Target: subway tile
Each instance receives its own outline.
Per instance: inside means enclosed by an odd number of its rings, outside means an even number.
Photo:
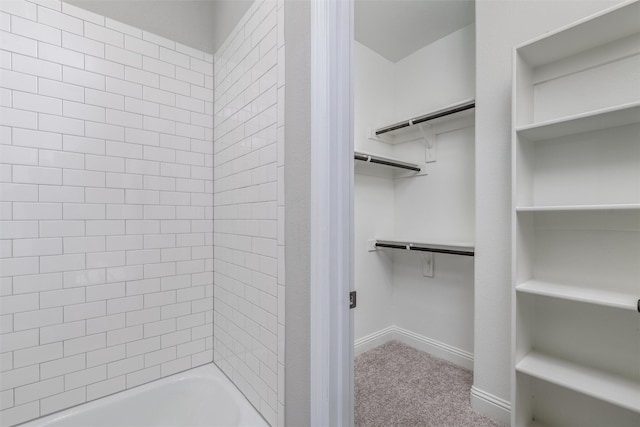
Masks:
[[[13,255],[16,257],[50,255],[62,254],[62,239],[56,238],[51,239],[17,239],[13,241]],[[31,208],[31,212],[38,212],[38,210]]]
[[[13,181],[17,183],[36,184],[47,184],[62,185],[62,170],[55,168],[51,168],[28,166],[15,165],[13,168]]]
[[[58,308],[53,308],[49,309],[42,309],[34,311],[24,312],[14,314],[14,330],[17,331],[25,330],[58,324],[63,322],[62,309]]]
[[[102,58],[105,56],[105,47],[104,43],[99,42],[73,34],[64,32],[62,34],[62,46],[69,49]]]
[[[63,215],[65,220],[88,219],[105,219],[105,204],[87,204],[65,203],[63,206]],[[95,245],[100,243],[100,239],[80,240],[83,238],[77,238],[75,239],[65,239],[65,245],[65,250],[69,249],[66,246],[70,244],[73,248],[90,247],[95,247]],[[104,243],[103,238],[102,241]]]
[[[32,94],[24,92],[15,92],[13,98],[13,108],[39,112],[60,115],[62,114],[62,101],[58,99],[49,97]]]
[[[16,425],[29,420],[37,418],[40,416],[40,401],[34,401],[21,405],[6,409],[0,412],[0,424],[9,426]],[[0,2],[1,4],[6,2]],[[11,3],[10,1],[5,3]]]
[[[42,42],[38,42],[38,57],[41,59],[73,67],[80,68],[84,68],[84,54],[77,52],[51,44]]]
[[[63,202],[80,203],[84,202],[84,188],[80,187],[60,186],[38,185],[38,197],[41,202]],[[40,236],[44,238],[48,236]]]
[[[43,363],[40,365],[41,379],[46,379],[60,376],[68,373],[77,371],[85,368],[85,360],[86,358],[84,354],[81,354],[65,358]]]
[[[0,125],[5,126],[18,127],[34,129],[38,127],[38,113],[33,112],[4,107],[0,107]]]
[[[24,257],[22,258],[8,258],[0,259],[0,277],[4,277],[35,274],[39,272],[39,262],[37,257]],[[5,314],[18,310],[23,311],[29,310],[28,305],[18,305],[14,307],[4,306],[9,302],[5,300],[11,300],[15,298],[20,301],[24,301],[16,297],[11,297],[7,296],[3,298],[5,303],[0,303],[0,307],[6,307],[1,311]]]
[[[90,286],[105,283],[106,279],[106,275],[105,270],[101,268],[95,269],[85,269],[81,271],[68,271],[63,274],[62,279],[65,288],[75,288],[83,286]],[[79,302],[85,302],[83,300]],[[68,304],[74,304],[73,302]]]
[[[143,86],[140,84],[134,83],[127,81],[110,77],[106,77],[106,91],[111,93],[133,97],[138,98],[143,98]]]
[[[64,341],[64,356],[67,357],[75,354],[84,353],[106,347],[106,337],[104,333],[101,333],[72,339]]]
[[[79,337],[84,336],[86,332],[84,321],[78,321],[74,322],[69,322],[40,328],[40,345],[44,344],[62,341]]]
[[[71,101],[64,100],[61,112],[65,117],[68,117],[85,120],[101,122],[105,122],[105,108]]]
[[[37,364],[60,358],[62,357],[62,343],[54,343],[48,344],[14,351],[14,364],[15,368],[18,368]]]
[[[35,93],[36,91],[37,93],[38,81],[37,77],[4,69],[0,69],[0,86],[4,88],[23,91]]]
[[[85,301],[85,294],[84,289],[78,288],[76,289],[65,289],[46,291],[40,293],[40,308],[57,307],[63,306],[69,304],[80,303]]]
[[[105,380],[107,377],[107,367],[104,365],[94,367],[70,373],[64,376],[64,385],[66,390],[70,390],[90,384]]]
[[[81,270],[85,268],[85,254],[70,254],[66,255],[60,255],[40,256],[40,273],[58,272],[76,270]]]
[[[111,45],[106,45],[105,50],[105,58],[111,61],[130,66],[138,68],[142,68],[143,60],[140,54]]]
[[[38,151],[35,149],[12,146],[13,145],[0,145],[0,162],[9,164],[38,165]]]
[[[73,33],[82,35],[84,30],[83,21],[80,19],[46,8],[38,7],[38,21],[49,26]]]
[[[161,340],[160,336],[157,336],[149,338],[143,339],[130,342],[126,344],[126,349],[127,357],[132,357],[143,354],[158,350],[161,348]]]
[[[112,188],[86,188],[85,193],[85,201],[88,203],[96,203],[119,204],[124,202],[124,192],[122,189]],[[107,186],[109,186],[109,180],[107,180]]]
[[[0,31],[0,49],[21,54],[32,56],[37,56],[38,48],[37,44],[38,42],[32,38],[25,37],[12,33],[4,31]]]
[[[88,319],[86,322],[86,329],[88,334],[92,334],[110,331],[116,329],[121,329],[125,327],[126,316],[123,312],[119,314],[111,315]],[[124,283],[115,283],[117,284],[98,285],[88,288],[87,291],[91,290],[95,297],[101,297],[109,293],[109,299],[119,297],[115,294],[120,294],[124,295]],[[117,292],[111,292],[115,288]],[[122,292],[118,291],[122,288]],[[101,293],[102,295],[97,295]]]
[[[85,126],[82,120],[75,119],[40,113],[39,112],[38,123],[38,130],[82,136],[85,131]]]
[[[67,83],[72,83],[84,87],[104,91],[106,83],[105,76],[101,74],[82,70],[71,67],[63,66],[62,80]]]
[[[62,288],[62,273],[50,273],[48,274],[42,274],[18,276],[13,279],[13,290],[14,294],[22,294],[34,292],[38,292],[58,289]],[[18,242],[21,240],[15,240],[14,245]]]
[[[126,377],[126,383],[128,388],[134,387],[160,378],[160,365],[156,365],[151,367],[127,374]]]
[[[13,54],[12,57],[12,67],[13,71],[55,80],[61,80],[62,76],[62,66],[56,63],[35,58],[28,56]]]
[[[45,415],[51,413],[73,406],[86,402],[86,392],[85,388],[78,388],[60,394],[49,397],[40,401],[41,408],[40,411],[40,415]]]
[[[64,381],[61,376],[57,378],[53,378],[41,381],[35,384],[31,384],[16,388],[14,391],[15,395],[15,401],[16,405],[20,405],[60,393],[64,390]]]
[[[99,398],[107,395],[112,394],[125,389],[126,387],[126,378],[123,374],[123,376],[116,377],[108,380],[92,384],[87,387],[87,400],[91,400]]]
[[[86,354],[87,367],[102,365],[107,363],[125,358],[126,354],[125,345],[117,345],[119,346],[108,347],[99,350],[91,351]]]
[[[41,78],[37,78],[37,82],[38,94],[64,99],[82,102],[84,101],[84,88],[74,84],[65,83],[53,80]]]
[[[87,301],[106,300],[114,298],[119,298],[125,296],[125,283],[110,283],[108,284],[91,286],[86,289],[86,297]]]
[[[98,25],[94,25],[93,23],[89,23],[85,22],[85,37],[102,42],[108,44],[116,46],[121,48],[124,47],[124,36],[121,32],[106,28],[102,24]]]
[[[64,322],[71,322],[104,316],[106,315],[106,305],[105,301],[96,301],[79,304],[69,305],[64,306]]]
[[[38,329],[30,329],[32,330],[16,331],[18,332],[7,333],[0,335],[0,342],[2,345],[2,352],[9,352],[39,345],[38,333]]]
[[[85,98],[84,102],[87,104],[92,105],[103,107],[118,109],[124,109],[124,101],[125,97],[122,95],[86,88],[85,91]]]
[[[61,43],[61,30],[37,23],[33,21],[15,16],[12,19],[12,32],[19,35],[53,44],[60,45]]]
[[[35,21],[37,16],[37,6],[33,3],[28,2],[23,0],[12,0],[10,1],[6,1],[0,2],[0,10],[15,15]]]
[[[40,149],[38,153],[39,155],[39,160],[38,164],[41,166],[71,169],[84,169],[84,156],[81,154],[52,150],[46,150]]]

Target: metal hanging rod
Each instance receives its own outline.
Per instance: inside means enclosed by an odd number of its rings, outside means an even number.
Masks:
[[[389,166],[404,169],[419,172],[422,170],[417,165],[392,159],[365,153],[359,152],[354,152],[354,159],[357,160]]]
[[[403,128],[409,127],[413,125],[433,120],[439,118],[455,114],[464,111],[475,108],[475,100],[472,100],[431,113],[385,127],[376,130],[374,135],[379,135]]]
[[[475,254],[474,250],[469,250],[457,249],[454,247],[445,247],[446,245],[434,245],[410,243],[393,243],[375,242],[375,248],[383,248],[400,249],[405,250],[438,253],[467,256],[474,256]]]

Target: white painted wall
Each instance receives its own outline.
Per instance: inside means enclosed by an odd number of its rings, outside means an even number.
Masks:
[[[511,1],[477,0],[476,7],[477,106],[476,114],[476,208],[475,333],[475,352],[474,387],[491,397],[497,397],[509,403],[510,395],[511,357],[510,335],[511,239],[509,226],[511,219],[511,118],[512,51],[513,46],[613,5],[617,1],[582,1],[544,2],[531,0]],[[472,397],[473,407],[509,422],[508,412],[484,400]]]
[[[355,338],[359,339],[393,325],[468,353],[473,353],[473,258],[441,254],[435,255],[435,277],[427,278],[422,275],[422,258],[420,254],[388,250],[366,253],[366,240],[376,237],[398,237],[412,240],[474,242],[474,129],[472,120],[461,121],[450,131],[437,135],[437,162],[424,164],[424,142],[420,140],[394,146],[367,139],[367,128],[376,127],[424,114],[462,100],[474,98],[474,26],[470,25],[393,64],[356,42],[355,143],[358,149],[392,156],[422,165],[427,175],[394,179],[391,173],[367,165],[357,165],[355,197],[355,285],[358,292],[358,306],[355,313]]]

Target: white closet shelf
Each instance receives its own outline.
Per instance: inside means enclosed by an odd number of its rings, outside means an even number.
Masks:
[[[589,211],[612,210],[640,210],[640,203],[630,203],[626,204],[605,204],[583,205],[564,205],[532,206],[520,206],[516,207],[516,212],[543,212],[566,211]]]
[[[384,239],[376,239],[369,242],[372,244],[374,250],[378,248],[382,248],[401,249],[417,251],[440,253],[459,255],[474,256],[475,249],[474,244],[464,242],[419,242],[406,240]]]
[[[628,2],[616,6],[561,28],[553,32],[544,34],[538,38],[517,47],[519,54],[524,57],[530,66],[537,67],[574,55],[595,46],[599,46],[631,35],[638,32],[638,17],[640,13],[640,2]]]
[[[607,286],[602,286],[602,289],[594,289],[570,285],[534,280],[530,280],[517,286],[516,291],[522,293],[544,296],[579,302],[587,303],[604,306],[634,311],[638,311],[638,302],[640,295],[629,293],[605,290]]]
[[[427,123],[436,124],[444,121],[462,117],[471,114],[471,110],[475,109],[475,99],[468,99],[432,112],[400,122],[374,129],[371,133],[371,137],[377,138],[382,135],[386,135],[390,136],[400,134],[416,125],[423,123]],[[403,142],[405,141],[392,141],[380,140],[391,144]]]
[[[635,102],[588,112],[532,124],[524,125],[516,127],[516,131],[519,136],[531,141],[539,141],[562,137],[569,135],[587,132],[637,123],[640,123],[640,101]]]
[[[524,374],[561,386],[635,412],[640,412],[640,382],[627,379],[620,376],[584,366],[554,357],[532,351],[525,356],[516,366],[517,371]]]
[[[368,163],[380,164],[381,165],[388,166],[411,171],[420,172],[421,168],[416,164],[407,162],[387,156],[383,156],[371,153],[356,150],[354,153],[354,159]]]

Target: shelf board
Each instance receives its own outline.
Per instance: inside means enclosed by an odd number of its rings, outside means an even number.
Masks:
[[[638,123],[640,123],[640,101],[598,110],[532,124],[515,127],[518,135],[532,141],[539,141],[562,137],[569,135]]]
[[[416,164],[407,162],[387,156],[383,156],[366,152],[360,151],[354,151],[354,156],[355,160],[363,161],[364,163],[368,163],[379,164],[385,166],[393,167],[401,169],[408,170],[416,172],[420,172],[421,168]]]
[[[407,240],[385,239],[374,239],[374,244],[388,245],[387,248],[400,249],[405,249],[417,251],[424,251],[431,252],[473,256],[475,251],[474,244],[464,242],[419,242]]]
[[[610,307],[628,310],[637,311],[638,305],[639,294],[635,294],[598,289],[593,289],[563,284],[534,280],[530,280],[515,287],[517,292],[544,296]]]
[[[435,111],[430,112],[424,115],[389,125],[374,129],[371,135],[372,138],[391,137],[402,134],[413,128],[416,124],[425,123],[436,124],[464,117],[473,114],[472,110],[475,108],[475,100],[468,99]],[[393,144],[407,141],[400,141],[380,139],[379,141]]]
[[[517,47],[518,53],[533,67],[537,67],[574,55],[578,53],[631,35],[638,32],[639,28],[640,2],[625,2],[551,32],[544,34],[533,40],[525,43]]]
[[[640,412],[640,382],[580,365],[532,351],[525,356],[516,366],[516,371],[578,392],[635,412]]]
[[[590,211],[613,210],[640,210],[640,203],[630,203],[626,204],[607,204],[585,205],[571,205],[527,206],[520,206],[516,207],[516,212],[548,212],[571,211]]]

